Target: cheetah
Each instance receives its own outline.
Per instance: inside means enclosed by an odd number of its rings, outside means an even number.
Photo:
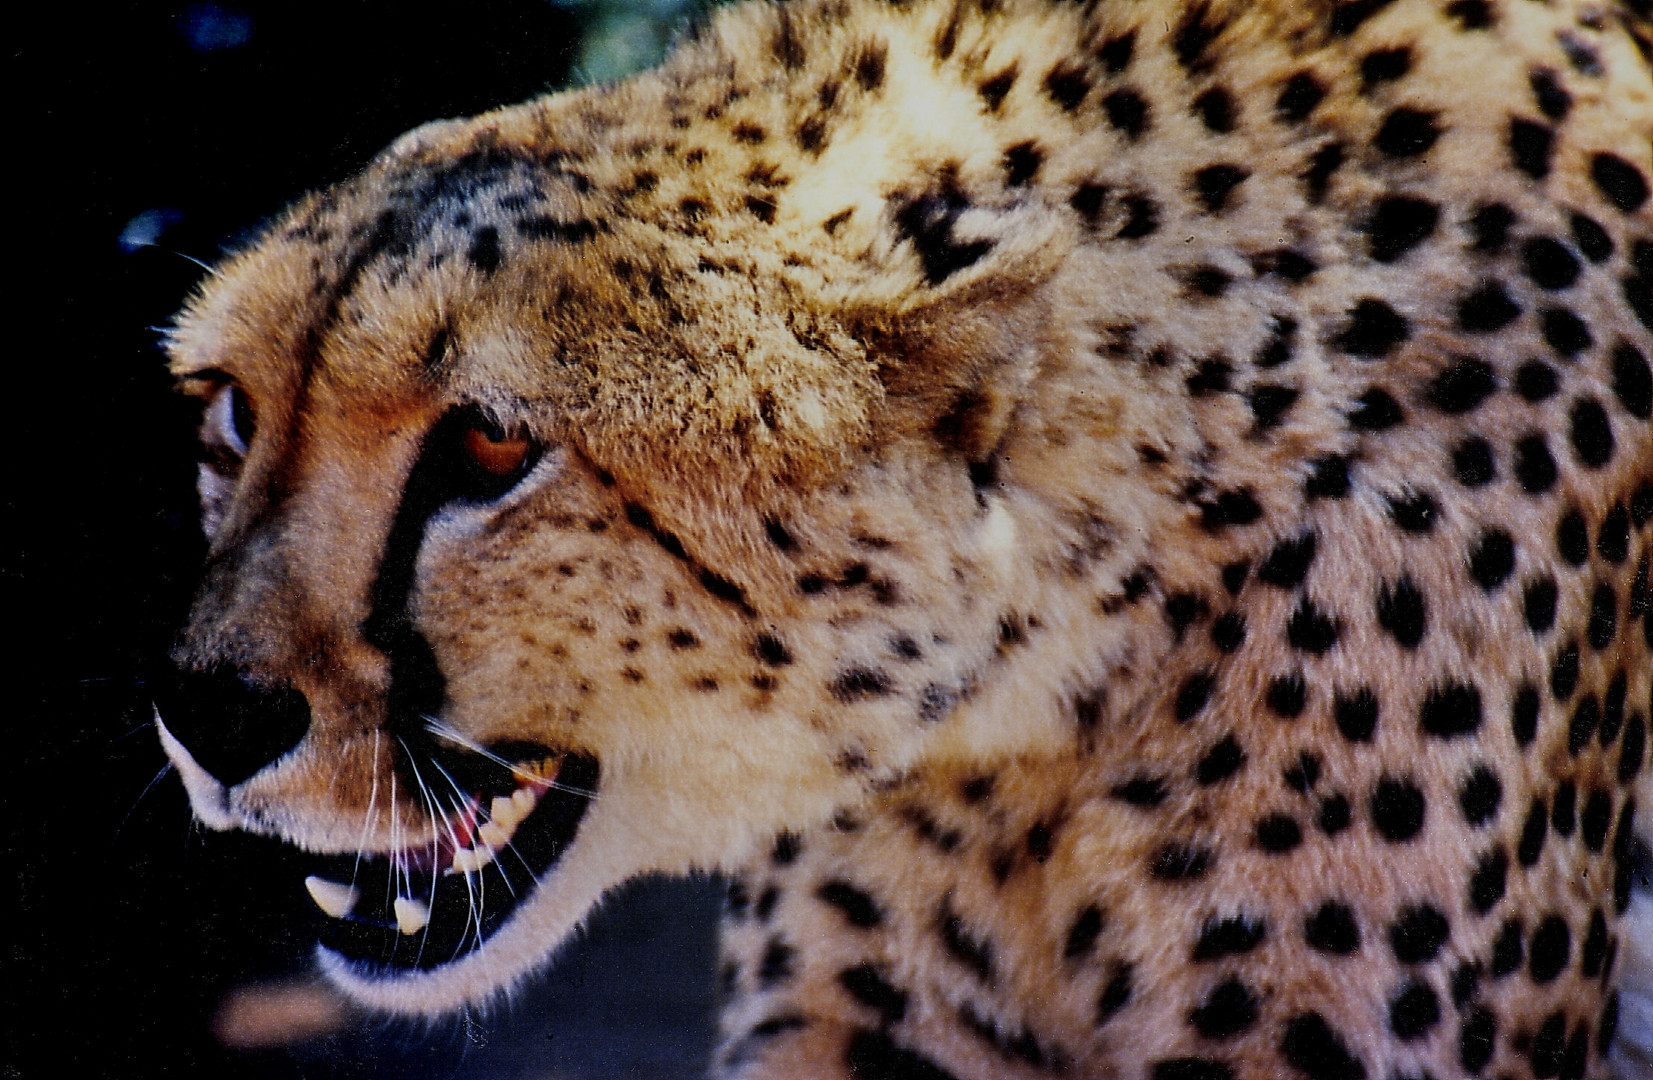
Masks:
[[[204,825],[276,835],[315,858],[306,888],[328,917],[318,963],[356,1001],[390,1013],[428,1017],[510,992],[618,885],[645,872],[727,876],[717,1076],[930,1080],[1064,1076],[1192,1080],[1607,1076],[1614,1039],[1645,1047],[1653,925],[1633,892],[1653,695],[1653,290],[1653,32],[1645,0],[1093,0],[795,0],[722,8],[654,72],[409,132],[355,178],[301,201],[210,276],[169,334],[172,371],[204,404],[200,490],[211,555],[157,706],[158,730]]]

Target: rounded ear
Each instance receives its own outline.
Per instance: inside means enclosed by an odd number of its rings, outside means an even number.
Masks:
[[[854,335],[866,345],[886,392],[886,408],[896,431],[927,431],[971,461],[983,460],[995,447],[1044,353],[1055,341],[1051,299],[1046,287],[1075,241],[1070,214],[1025,197],[997,205],[974,201],[946,174],[925,190],[890,195],[876,241],[862,265],[871,269],[850,288],[840,304]]]

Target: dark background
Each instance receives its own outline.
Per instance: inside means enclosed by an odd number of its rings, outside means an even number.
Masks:
[[[702,1068],[712,1035],[713,882],[634,885],[515,1007],[425,1028],[366,1019],[320,1041],[252,1052],[228,1050],[213,1037],[210,1023],[226,992],[243,983],[304,972],[311,943],[308,903],[278,844],[206,833],[191,823],[180,783],[163,773],[144,678],[182,617],[203,545],[194,518],[194,408],[171,394],[157,335],[210,264],[303,191],[349,176],[399,133],[427,119],[468,114],[568,83],[572,64],[597,75],[620,63],[588,48],[603,31],[635,52],[649,35],[612,23],[618,1],[477,0],[450,5],[291,0],[281,3],[48,5],[8,51],[7,214],[10,256],[0,509],[0,595],[9,725],[5,763],[7,853],[18,902],[4,932],[5,1040],[0,1076],[147,1077],[615,1077],[692,1075]],[[667,23],[681,18],[682,0],[630,6]]]

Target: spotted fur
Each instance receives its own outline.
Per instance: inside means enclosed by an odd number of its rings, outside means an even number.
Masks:
[[[370,1006],[425,1015],[490,996],[542,961],[608,889],[641,872],[729,874],[719,1076],[950,1079],[1057,1075],[1187,1080],[1602,1076],[1618,1017],[1648,1015],[1648,919],[1631,908],[1653,686],[1653,297],[1653,48],[1645,3],[1506,0],[803,1],[726,9],[656,73],[409,133],[358,178],[303,202],[210,280],[173,335],[174,371],[221,404],[203,482],[214,554],[176,662],[195,678],[230,669],[280,717],[307,703],[307,720],[231,777],[170,742],[206,822],[270,832],[313,850],[387,852],[427,841],[437,826],[407,790],[386,797],[411,709],[484,746],[527,741],[601,762],[601,790],[563,858],[487,944],[430,970],[391,975],[335,964],[338,980]],[[452,416],[477,417],[536,446],[537,465],[484,498],[420,495]]]

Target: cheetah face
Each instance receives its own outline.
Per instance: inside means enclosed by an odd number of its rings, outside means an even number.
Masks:
[[[367,1005],[426,1015],[492,994],[533,968],[609,889],[638,874],[736,867],[788,829],[810,828],[907,774],[925,753],[1016,745],[1041,729],[993,721],[977,732],[961,719],[1015,682],[1004,642],[1039,634],[1019,616],[1048,564],[1129,562],[1134,530],[1089,515],[1041,548],[1028,543],[1028,519],[1050,512],[1027,498],[1007,466],[1020,394],[1051,344],[1027,252],[1059,249],[1025,205],[969,217],[961,195],[899,193],[874,201],[869,217],[926,235],[855,264],[772,253],[623,214],[530,153],[478,147],[477,133],[455,125],[413,134],[363,178],[300,206],[256,247],[228,263],[181,318],[170,347],[182,388],[206,400],[200,487],[211,552],[199,595],[172,657],[180,676],[157,700],[161,733],[203,823],[276,835],[319,857],[305,885],[333,922],[322,943],[325,966]],[[998,226],[1023,245],[969,239]],[[972,255],[928,281],[950,249]],[[1092,389],[1084,405],[1122,423]]]

